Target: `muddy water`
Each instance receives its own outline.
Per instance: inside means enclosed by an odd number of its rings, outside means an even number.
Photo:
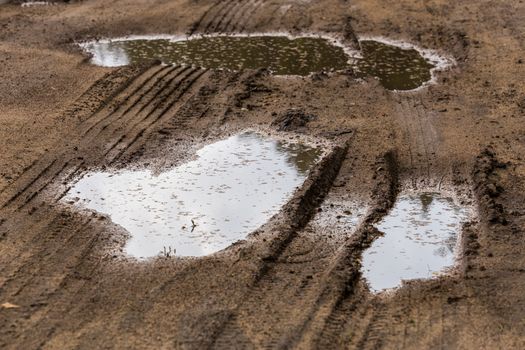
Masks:
[[[103,66],[120,66],[143,61],[147,59],[157,58],[166,63],[194,65],[209,68],[218,68],[234,70],[267,68],[277,75],[306,75],[324,70],[340,70],[346,68],[348,59],[343,49],[330,43],[327,39],[308,37],[304,37],[293,39],[283,36],[218,36],[214,37],[200,37],[189,40],[151,39],[100,41],[82,44],[84,49],[93,55],[92,63]]]
[[[290,143],[268,138],[256,133],[249,132],[240,134],[204,147],[197,152],[197,158],[160,174],[153,174],[150,170],[89,173],[76,183],[66,197],[66,201],[76,200],[80,206],[110,215],[112,221],[126,229],[132,235],[124,249],[127,254],[140,258],[156,256],[165,249],[175,251],[176,256],[202,256],[216,252],[245,237],[268,220],[289,198],[295,189],[302,184],[310,169],[319,159],[322,150],[299,143]]]
[[[403,280],[429,278],[443,271],[454,264],[456,243],[462,224],[467,218],[467,210],[457,205],[450,199],[435,193],[424,193],[419,195],[411,194],[406,194],[399,197],[397,202],[391,212],[376,227],[385,234],[376,240],[371,247],[363,254],[363,273],[373,291],[378,291],[399,286]]]
[[[409,90],[417,88],[432,79],[431,70],[435,66],[414,49],[408,49],[371,40],[361,41],[362,57],[352,58],[340,47],[323,38],[303,37],[292,39],[285,36],[217,36],[215,37],[199,37],[188,40],[160,39],[151,38],[106,40],[85,43],[81,46],[92,55],[92,62],[97,65],[110,67],[142,62],[149,59],[160,59],[165,63],[194,65],[209,68],[218,68],[234,70],[268,68],[276,75],[307,75],[314,72],[334,70],[338,71],[350,68],[355,69],[360,77],[371,76],[376,77],[385,88],[392,90]]]
[[[365,40],[360,42],[363,57],[354,61],[355,68],[360,76],[372,76],[378,78],[381,84],[386,88],[390,90],[409,90],[416,89],[432,79],[431,70],[435,66],[421,55],[416,49],[408,49],[371,40]]]

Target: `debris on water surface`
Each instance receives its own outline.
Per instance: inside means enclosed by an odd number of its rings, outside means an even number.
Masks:
[[[144,61],[150,59],[161,59],[164,63],[193,65],[209,68],[234,70],[268,68],[275,75],[307,75],[313,72],[328,70],[341,70],[347,66],[348,58],[343,48],[332,44],[328,39],[313,37],[290,38],[283,36],[262,35],[258,36],[221,36],[192,37],[184,40],[178,40],[166,38],[148,38],[104,40],[89,42],[80,45],[93,56],[92,63],[103,66],[120,66]]]
[[[437,66],[414,48],[408,48],[373,40],[360,40],[361,54],[357,55],[355,51],[342,47],[340,43],[325,38],[309,36],[293,38],[282,35],[218,35],[193,37],[184,39],[171,37],[143,37],[93,41],[80,44],[91,55],[93,63],[102,66],[121,66],[153,59],[159,59],[165,63],[192,65],[215,69],[227,69],[234,70],[268,68],[274,75],[295,75],[304,76],[308,74],[352,69],[356,71],[358,77],[375,76],[385,88],[392,90],[413,90],[432,80],[432,70]]]
[[[432,79],[431,71],[435,66],[421,55],[418,51],[412,48],[404,48],[372,40],[365,40],[360,42],[362,50],[362,58],[355,59],[355,68],[361,77],[372,76],[378,78],[381,84],[386,88],[392,90],[409,90],[416,89]]]

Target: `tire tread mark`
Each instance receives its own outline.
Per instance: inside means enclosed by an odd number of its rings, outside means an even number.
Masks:
[[[45,265],[43,259],[50,256],[56,256],[60,249],[67,247],[71,242],[73,238],[77,237],[78,233],[85,229],[86,226],[91,222],[92,218],[90,217],[86,219],[83,219],[78,228],[69,232],[71,232],[67,237],[64,243],[60,245],[56,245],[54,249],[49,254],[45,254],[45,250],[43,249],[35,253],[35,255],[44,253],[43,258],[38,259],[38,265]],[[17,289],[18,290],[12,294],[15,296],[19,295],[22,291],[32,283],[32,279],[29,279]],[[21,272],[23,268],[30,267],[28,266],[36,264],[32,262],[34,258],[29,260],[29,262],[24,265],[18,270],[17,275]],[[39,270],[32,274],[34,275],[42,275],[41,270]],[[45,236],[44,234],[39,236]]]
[[[22,204],[17,207],[17,210],[20,210],[26,205],[42,191],[52,182],[59,176],[61,172],[65,170],[69,165],[71,161],[66,161],[60,168],[60,169],[53,174],[44,184],[40,186],[34,191],[25,198]]]
[[[133,76],[129,78],[123,83],[118,86],[110,95],[105,98],[95,110],[91,112],[88,118],[81,122],[83,124],[89,121],[93,117],[109,106],[107,105],[117,96],[122,93],[146,72],[154,66],[152,65],[140,67],[139,69],[135,69],[134,73],[132,69]],[[65,112],[65,115],[70,115],[74,113],[74,106],[80,101],[89,97],[93,89],[96,89],[99,84],[116,74],[113,72],[108,73],[98,80],[86,91],[78,98],[76,103]],[[41,173],[28,184],[9,199],[0,207],[1,210],[12,203],[19,196],[24,193],[26,189],[32,185],[48,168],[52,167],[57,158],[55,158]],[[23,176],[34,168],[42,159],[36,159],[29,166],[25,167],[20,175],[10,184],[0,190],[0,195],[5,192],[23,178]],[[130,70],[130,68],[123,68],[119,70]]]
[[[155,78],[159,73],[165,69],[165,67],[161,67],[161,69],[159,69],[147,78],[144,82],[134,89],[131,93],[127,94],[123,101],[120,103],[104,117],[99,120],[93,124],[83,132],[82,137],[87,136],[91,131],[93,129],[105,120],[110,117],[120,109],[124,105],[136,94]],[[136,78],[137,80],[140,76]]]
[[[243,1],[241,5],[237,7],[237,11],[233,12],[228,21],[224,24],[223,28],[223,32],[234,31],[235,29],[235,21],[240,18],[243,18],[243,16],[250,7],[252,3],[256,2],[258,0],[250,0],[246,1]]]
[[[197,68],[188,69],[191,67],[189,66],[183,71],[188,73],[179,74],[171,79],[168,83],[169,84],[173,83],[177,77],[179,78],[171,89],[167,90],[165,89],[160,89],[158,93],[148,102],[148,106],[153,104],[153,108],[140,119],[132,124],[127,130],[132,130],[138,125],[146,120],[158,110],[158,108],[168,101],[172,96],[175,91],[177,91],[184,81],[199,69]],[[146,108],[143,108],[135,114],[140,117],[142,111]],[[107,150],[103,156],[107,155],[108,151]],[[127,136],[124,133],[121,138]],[[156,103],[152,104],[157,99]],[[169,85],[165,85],[166,87]]]
[[[165,92],[164,89],[169,87],[176,79],[182,76],[189,70],[193,68],[190,66],[182,66],[182,69],[178,71],[176,75],[171,78],[164,84],[160,87],[158,92],[145,104],[137,111],[137,115],[141,113],[157,98]],[[171,91],[168,95],[168,96],[175,91],[176,90],[171,90]],[[184,77],[184,80],[188,75],[187,73]],[[158,106],[158,105],[152,109],[155,110]]]
[[[218,10],[216,14],[211,21],[209,21],[203,31],[205,33],[209,33],[210,31],[211,26],[212,26],[216,27],[216,23],[217,23],[216,19],[219,15],[222,18],[226,15],[229,9],[230,5],[234,5],[237,0],[226,0],[225,2],[224,0],[224,5]]]
[[[35,191],[25,199],[23,203],[18,207],[18,211],[22,209],[38,195],[43,191],[45,190],[45,188],[55,181],[60,175],[65,170],[71,165],[71,160],[67,160],[63,165],[53,176]],[[80,164],[75,166],[76,168],[80,167],[83,162],[81,160]]]
[[[43,170],[39,172],[37,176],[32,179],[32,180],[16,193],[5,202],[0,209],[3,209],[12,203],[28,189],[41,177],[56,163],[57,159],[54,159],[51,163],[46,166]]]
[[[244,17],[244,20],[238,25],[242,25],[240,30],[238,31],[243,32],[244,32],[250,22],[251,17],[255,14],[264,3],[264,1],[263,0],[259,0],[251,9],[251,11],[247,13]]]
[[[240,3],[241,5],[243,0],[234,0],[230,5],[225,11],[223,15],[219,20],[219,21],[215,23],[213,30],[214,33],[219,33],[223,32],[222,28],[221,28],[223,21],[233,14],[235,14],[238,6]]]
[[[186,79],[194,73],[198,71],[197,67],[190,70],[191,66],[187,66],[182,70],[166,84],[164,85],[165,87],[169,85],[175,81],[175,79],[180,78],[172,88],[167,92],[163,89],[159,89],[159,91],[148,103],[149,106],[153,101],[161,95],[164,94],[164,95],[146,115],[141,119],[133,123],[129,129],[131,131],[146,120],[153,114],[157,111],[158,108],[172,97],[173,93],[177,91]],[[126,139],[127,135],[125,132],[121,137],[108,148],[104,153],[104,158],[112,151],[121,143]],[[135,114],[140,116],[140,113],[146,108],[143,106],[140,111]],[[134,140],[139,138],[136,134],[133,139]],[[177,101],[178,97],[174,100]],[[186,73],[183,75],[184,71]]]
[[[147,108],[151,106],[154,101],[161,95],[165,92],[165,88],[169,86],[176,79],[181,76],[184,72],[188,70],[191,66],[184,66],[181,70],[177,71],[176,75],[172,77],[166,82],[161,84],[161,81],[159,81],[154,85],[158,90],[137,112],[133,114],[131,120],[133,120],[133,116],[137,116],[140,117],[141,113]],[[98,137],[110,126],[115,123],[113,121],[109,121],[93,136],[93,140]],[[114,136],[117,131],[119,126],[112,130]],[[123,135],[119,137],[121,139],[126,136]],[[104,156],[108,153],[105,151]],[[153,110],[154,111],[156,107],[154,107]]]
[[[105,99],[97,109],[90,113],[89,117],[81,122],[83,123],[87,122],[93,117],[106,108],[107,108],[110,102],[114,101],[116,97],[122,93],[132,85],[136,81],[141,77],[149,70],[157,64],[153,63],[152,64],[141,67],[132,77],[128,79],[122,84]],[[100,80],[106,79],[113,74],[109,73]],[[126,68],[120,68],[125,70]]]
[[[64,183],[68,183],[77,175],[79,171],[84,165],[84,161],[83,161],[75,167],[73,169],[69,175],[64,179]],[[54,199],[55,203],[58,203],[62,198],[66,196],[66,195],[72,187],[73,186],[66,186],[65,190],[58,194]]]
[[[19,180],[25,173],[29,171],[38,163],[38,159],[35,159],[27,166],[22,169],[22,171],[12,183],[7,185],[3,188],[0,191],[0,195],[4,193],[11,185],[12,184]]]
[[[189,32],[189,35],[193,35],[199,28],[204,20],[208,15],[208,14],[212,13],[213,10],[221,4],[221,1],[217,1],[212,5],[210,6],[192,26],[192,27]]]
[[[176,98],[161,111],[157,117],[156,117],[138,132],[129,144],[124,147],[109,163],[113,163],[121,157],[126,151],[132,147],[135,142],[150,128],[155,124],[175,105],[186,92],[190,90],[193,85],[209,70],[206,69],[201,69],[195,77],[191,81],[187,82]]]
[[[129,112],[141,101],[143,97],[147,95],[167,76],[172,73],[179,68],[181,67],[179,66],[173,65],[175,66],[166,66],[167,72],[164,74],[154,83],[148,89],[142,93],[138,99],[125,110],[123,112],[121,116],[117,120],[117,121],[121,119],[121,117],[125,115]]]

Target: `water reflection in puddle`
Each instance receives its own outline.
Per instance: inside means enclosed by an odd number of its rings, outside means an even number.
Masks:
[[[299,143],[289,143],[268,138],[256,133],[246,132],[204,147],[197,152],[198,159],[183,164],[171,170],[155,176],[150,170],[134,171],[123,171],[115,173],[97,172],[88,174],[77,182],[64,199],[68,201],[79,198],[82,206],[110,215],[112,221],[126,229],[132,235],[125,248],[126,253],[139,258],[157,256],[165,247],[175,249],[177,256],[203,256],[220,250],[241,239],[267,221],[289,198],[295,189],[302,184],[310,169],[319,159],[322,150]]]
[[[193,38],[189,40],[157,39],[115,40],[111,41],[105,40],[86,43],[82,45],[84,49],[93,55],[92,63],[103,66],[120,66],[144,61],[150,59],[159,59],[165,63],[194,65],[209,68],[218,68],[234,70],[268,68],[276,75],[306,75],[324,70],[340,70],[346,68],[348,59],[343,49],[334,45],[328,40],[323,38],[303,37],[292,39],[285,36],[211,36]]]
[[[400,285],[402,280],[429,278],[454,264],[456,243],[462,224],[467,218],[467,210],[456,205],[452,199],[441,196],[435,193],[425,193],[420,195],[408,194],[400,196],[391,212],[376,227],[385,234],[374,242],[371,248],[365,251],[363,255],[363,273],[371,288],[376,291],[395,287]]]

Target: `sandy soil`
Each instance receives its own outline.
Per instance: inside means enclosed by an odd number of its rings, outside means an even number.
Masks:
[[[11,349],[134,348],[386,348],[525,349],[525,84],[525,4],[521,1],[459,1],[296,0],[186,0],[87,0],[24,8],[13,4],[0,5],[0,305],[0,348]],[[127,233],[99,213],[79,213],[60,200],[70,181],[94,167],[150,166],[160,168],[179,163],[199,146],[248,127],[280,129],[281,116],[294,107],[318,117],[307,124],[292,123],[288,131],[328,138],[338,145],[314,171],[281,212],[243,242],[202,259],[159,258],[142,263],[122,254]],[[93,66],[73,43],[90,38],[136,34],[264,31],[317,32],[350,37],[379,36],[405,41],[455,57],[456,66],[438,74],[436,84],[414,92],[398,93],[384,90],[376,80],[357,80],[348,72],[285,79],[268,75],[265,71],[223,72],[195,68],[165,67],[153,62],[139,66],[109,69]],[[462,248],[454,272],[431,280],[409,282],[393,293],[371,295],[360,273],[361,254],[379,234],[373,225],[391,208],[401,188],[453,190],[478,213],[462,230]],[[351,232],[339,228],[334,220],[337,209],[318,210],[343,201],[368,209],[360,225]],[[170,80],[162,78],[169,71]]]

